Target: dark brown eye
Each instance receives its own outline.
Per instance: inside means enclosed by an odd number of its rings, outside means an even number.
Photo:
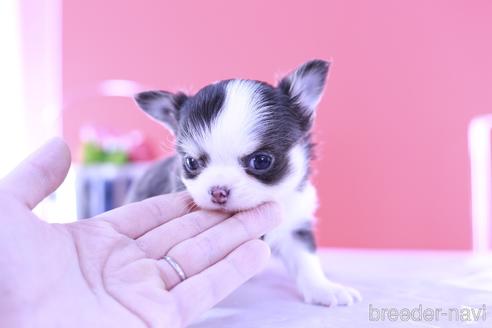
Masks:
[[[257,154],[250,159],[249,166],[252,169],[256,171],[265,171],[269,169],[272,166],[273,160],[272,156],[265,154]]]
[[[186,157],[185,160],[185,165],[188,170],[192,172],[198,170],[200,167],[198,160],[192,157]]]

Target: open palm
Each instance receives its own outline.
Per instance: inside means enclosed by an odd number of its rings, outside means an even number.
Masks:
[[[227,214],[207,211],[190,211],[192,203],[186,193],[161,196],[125,206],[93,218],[70,224],[49,224],[38,219],[30,210],[42,199],[57,188],[65,176],[70,163],[69,153],[63,141],[55,140],[30,157],[0,183],[0,293],[5,296],[0,299],[0,326],[8,326],[133,327],[175,327],[184,326],[222,299],[263,267],[270,254],[266,244],[257,239],[279,223],[278,208],[271,203],[256,209],[231,216]],[[166,255],[171,256],[182,268],[188,278],[183,282],[171,266],[161,258]]]

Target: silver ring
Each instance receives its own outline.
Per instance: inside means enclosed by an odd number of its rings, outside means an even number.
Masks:
[[[182,283],[185,279],[187,279],[186,275],[182,269],[179,265],[174,259],[169,256],[164,256],[163,258],[175,271],[178,275]]]

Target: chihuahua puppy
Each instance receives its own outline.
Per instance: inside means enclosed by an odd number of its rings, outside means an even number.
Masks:
[[[176,138],[177,155],[154,164],[133,186],[129,197],[132,202],[158,195],[186,189],[200,208],[233,212],[249,209],[271,200],[283,207],[284,219],[280,227],[264,236],[264,240],[269,243],[274,254],[280,256],[306,302],[325,306],[348,305],[362,298],[355,289],[332,282],[325,277],[319,260],[315,253],[316,246],[313,233],[314,213],[317,206],[316,191],[310,181],[310,161],[313,155],[311,132],[316,108],[322,95],[330,63],[320,60],[313,60],[304,64],[286,76],[275,86],[255,80],[234,79],[222,81],[206,86],[194,95],[161,91],[148,91],[137,94],[135,98],[138,105],[151,117],[162,123],[173,132]]]

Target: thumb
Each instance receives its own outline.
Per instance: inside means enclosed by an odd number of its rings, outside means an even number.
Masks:
[[[56,190],[63,181],[67,174],[71,161],[70,151],[64,141],[59,138],[54,138],[32,154],[20,164],[9,174],[0,181],[0,193],[10,195],[17,199],[31,209],[35,207],[38,203],[51,193]]]

